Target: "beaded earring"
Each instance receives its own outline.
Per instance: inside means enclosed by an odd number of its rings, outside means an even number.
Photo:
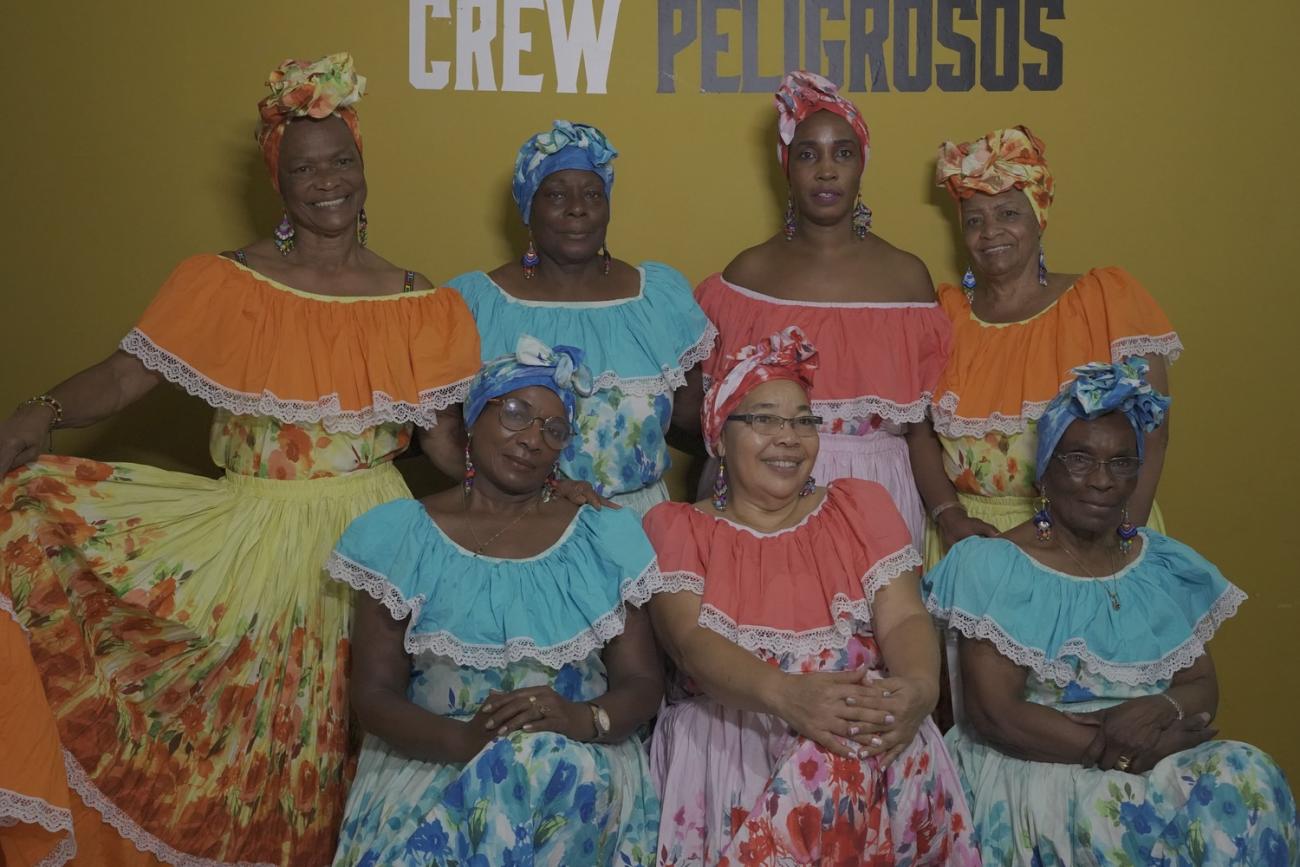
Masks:
[[[814,493],[816,488],[816,478],[810,475],[805,482],[799,493],[799,497],[806,497]]]
[[[358,215],[357,234],[357,239],[360,246],[366,247],[368,240],[368,222],[365,208],[361,208]]]
[[[872,210],[863,202],[860,192],[857,197],[853,213],[852,222],[853,231],[858,240],[863,240],[872,227]]]
[[[286,211],[282,214],[282,219],[275,231],[273,240],[278,250],[282,256],[288,256],[295,245],[295,229]]]
[[[1037,540],[1041,542],[1051,541],[1053,537],[1053,521],[1049,511],[1050,499],[1044,494],[1038,498],[1038,508],[1032,518]]]
[[[791,241],[794,239],[797,227],[796,214],[792,194],[790,194],[784,218],[784,236],[787,241]]]
[[[603,261],[603,275],[610,275],[612,259],[611,255],[606,244],[606,245],[602,245],[601,254]]]
[[[473,487],[475,478],[477,473],[471,457],[470,448],[470,443],[467,438],[465,449],[465,471],[462,484],[464,493],[467,497]]]
[[[1134,540],[1138,534],[1138,528],[1130,522],[1127,506],[1123,508],[1121,523],[1117,526],[1117,534],[1119,537],[1119,547],[1122,554],[1127,554],[1131,550]]]
[[[1048,284],[1048,273],[1045,258],[1045,252],[1040,244],[1039,262],[1038,265],[1038,283],[1045,288]]]
[[[729,491],[726,475],[725,458],[722,458],[719,463],[718,472],[714,482],[713,491],[712,503],[715,509],[719,511],[725,511],[728,505]]]
[[[558,493],[558,487],[559,465],[558,461],[553,467],[544,484],[541,496],[542,503],[549,503]]]
[[[532,239],[530,235],[528,246],[521,260],[521,263],[525,279],[532,279],[540,262],[540,257],[537,252]]]
[[[969,265],[961,280],[961,285],[968,302],[973,302],[976,285],[976,279],[972,269]]]

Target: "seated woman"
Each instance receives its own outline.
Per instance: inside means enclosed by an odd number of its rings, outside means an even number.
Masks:
[[[650,623],[640,608],[656,570],[654,554],[632,510],[599,510],[551,496],[557,459],[572,435],[577,396],[592,386],[579,351],[522,337],[515,354],[488,363],[472,383],[464,409],[472,462],[462,485],[419,501],[406,499],[373,509],[351,524],[328,563],[331,576],[356,588],[352,700],[366,735],[335,861],[338,865],[511,864],[653,864],[659,810],[642,745],[634,733],[657,709],[664,690]]]
[[[1145,435],[1160,426],[1169,402],[1146,382],[1147,362],[1138,357],[1118,364],[1093,363],[1075,369],[1076,378],[1049,404],[1038,424],[1037,478],[1043,499],[1038,514],[995,539],[971,537],[957,544],[925,581],[928,608],[964,635],[959,649],[967,719],[947,736],[967,786],[985,864],[1006,865],[1122,864],[1295,865],[1300,844],[1294,799],[1279,768],[1263,752],[1243,743],[1211,740],[1218,695],[1214,665],[1204,644],[1246,597],[1195,551],[1150,529],[1137,529],[1122,518],[1125,505],[1140,487]]]
[[[794,326],[761,344],[743,348],[705,396],[704,426],[710,449],[722,459],[722,480],[711,502],[660,504],[644,521],[663,568],[650,609],[656,631],[680,673],[670,704],[659,717],[650,761],[664,804],[659,850],[660,864],[978,864],[969,817],[955,769],[929,716],[938,694],[938,650],[917,589],[919,557],[889,492],[875,482],[846,479],[820,489],[809,478],[818,453],[818,419],[809,409],[815,349]]]

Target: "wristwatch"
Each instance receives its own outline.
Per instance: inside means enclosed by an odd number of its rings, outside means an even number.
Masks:
[[[612,723],[609,715],[605,709],[593,702],[589,702],[588,705],[591,710],[596,733],[596,739],[599,740],[608,736],[612,727]]]

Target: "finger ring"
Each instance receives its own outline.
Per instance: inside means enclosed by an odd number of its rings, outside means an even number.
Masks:
[[[893,693],[890,689],[885,689],[881,691],[884,698],[889,698]]]
[[[1116,769],[1123,771],[1127,771],[1131,764],[1131,758],[1121,754],[1117,759],[1115,765]]]
[[[535,695],[531,695],[530,694],[529,699],[530,704],[536,704],[537,702],[537,698]]]

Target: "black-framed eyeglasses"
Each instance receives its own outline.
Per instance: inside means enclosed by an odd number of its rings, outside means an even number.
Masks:
[[[757,433],[764,436],[775,436],[788,424],[799,437],[817,436],[819,426],[823,423],[823,418],[815,415],[804,415],[793,417],[784,417],[776,414],[760,413],[747,413],[727,415],[727,421],[739,421],[747,423]]]
[[[1099,466],[1105,466],[1114,478],[1134,478],[1139,474],[1142,464],[1142,459],[1132,456],[1121,456],[1103,460],[1083,452],[1054,453],[1053,458],[1060,460],[1070,475],[1079,478],[1083,478],[1089,475]]]
[[[543,417],[534,415],[532,406],[526,401],[515,397],[489,399],[487,403],[499,405],[499,420],[503,427],[513,432],[521,432],[527,430],[535,423],[540,422],[542,437],[547,446],[558,451],[564,449],[572,439],[573,431],[568,419],[562,416]]]

